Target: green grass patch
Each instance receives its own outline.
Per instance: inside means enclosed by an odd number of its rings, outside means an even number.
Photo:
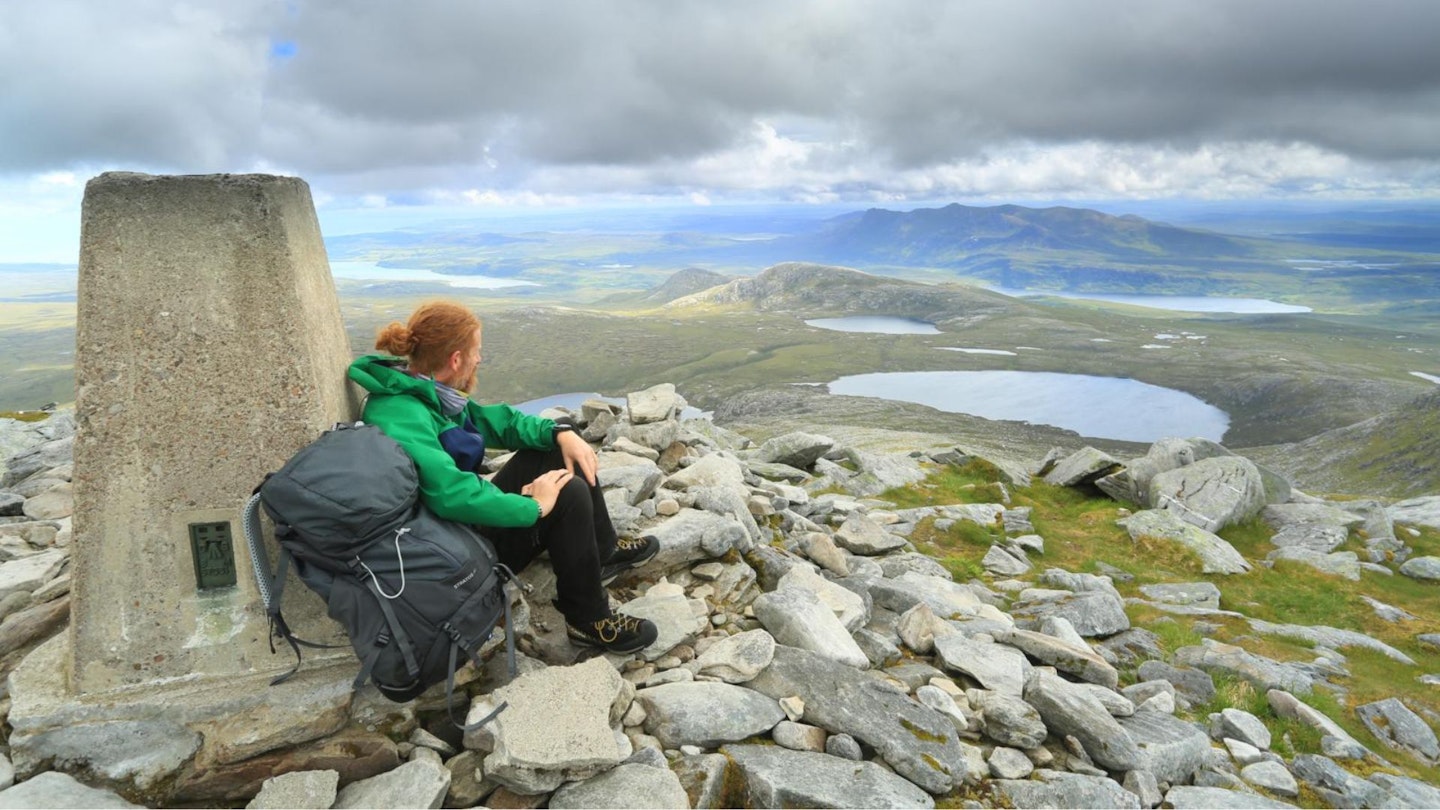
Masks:
[[[5,411],[0,411],[0,418],[9,419],[30,423],[42,421],[46,419],[52,414],[48,411],[34,410],[21,411],[7,410]]]
[[[1217,535],[1230,543],[1241,555],[1250,560],[1262,559],[1275,548],[1271,542],[1274,532],[1259,516],[1248,521],[1223,528]]]

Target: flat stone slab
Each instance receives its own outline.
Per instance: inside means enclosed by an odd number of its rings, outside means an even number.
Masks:
[[[337,797],[338,772],[330,770],[291,772],[265,780],[259,793],[246,806],[246,810],[326,810],[333,806]]]
[[[721,753],[731,758],[744,776],[749,807],[762,808],[810,807],[815,808],[934,808],[934,800],[924,791],[894,773],[870,762],[857,762],[820,753],[795,751],[773,746],[732,745],[721,748]]]
[[[492,722],[465,735],[465,747],[490,751],[482,764],[486,776],[522,794],[550,792],[566,781],[588,778],[619,763],[630,752],[622,750],[616,739],[618,731],[611,720],[630,700],[634,690],[604,658],[597,658],[569,667],[548,667],[519,675],[513,682],[473,702],[466,723],[476,723],[502,702],[509,704]]]
[[[1058,462],[1053,469],[1043,477],[1047,483],[1058,486],[1075,486],[1083,483],[1087,483],[1116,471],[1123,466],[1120,461],[1093,447],[1087,446]]]
[[[1221,590],[1212,583],[1202,582],[1142,585],[1139,590],[1149,599],[1164,603],[1220,609]]]
[[[748,534],[741,524],[710,512],[694,509],[683,509],[677,514],[651,528],[648,533],[657,537],[661,546],[655,558],[644,566],[641,570],[671,571],[692,563],[722,556],[732,548],[743,548],[748,540]]]
[[[1309,566],[1323,573],[1342,577],[1357,582],[1360,578],[1360,563],[1356,552],[1341,552],[1325,553],[1303,546],[1290,546],[1277,549],[1266,556],[1270,561],[1293,561]]]
[[[1138,810],[1141,806],[1138,796],[1126,790],[1118,783],[1107,778],[1042,769],[1028,780],[1010,780],[998,779],[990,782],[991,788],[1013,808],[1092,808],[1096,810],[1119,809]]]
[[[753,602],[755,616],[774,637],[778,643],[804,649],[856,668],[869,667],[869,660],[834,612],[813,592],[791,586],[762,595]]]
[[[857,555],[872,556],[903,548],[906,543],[904,539],[888,532],[878,523],[866,516],[857,512],[849,516],[834,534],[835,544]]]
[[[1179,786],[1171,788],[1165,795],[1164,802],[1177,810],[1247,809],[1268,810],[1272,808],[1294,808],[1294,805],[1270,799],[1256,794],[1211,787]]]
[[[1393,504],[1386,509],[1388,514],[1394,523],[1420,525],[1440,529],[1440,495],[1433,495],[1410,499]]]
[[[982,603],[976,593],[963,584],[954,582],[949,578],[929,575],[906,570],[894,579],[884,578],[871,584],[871,594],[876,604],[897,613],[903,613],[922,602],[929,606],[935,615],[943,619],[960,619],[975,616]]]
[[[1249,619],[1249,624],[1254,631],[1269,635],[1277,635],[1300,639],[1316,645],[1338,649],[1344,647],[1359,647],[1381,653],[1394,660],[1414,667],[1417,663],[1405,653],[1383,642],[1359,632],[1325,626],[1310,626],[1286,624],[1276,624],[1257,619]]]
[[[659,739],[666,748],[678,749],[681,745],[695,745],[708,748],[768,733],[786,716],[776,701],[750,689],[719,682],[681,682],[639,690],[635,698],[646,711],[645,731]]]
[[[1023,654],[1015,648],[991,642],[976,641],[960,633],[940,635],[933,640],[937,658],[946,668],[969,675],[987,689],[1018,697],[1023,693],[1025,666]]]
[[[1012,606],[1011,613],[1016,619],[1027,618],[1042,620],[1047,617],[1062,617],[1067,619],[1077,633],[1083,637],[1100,637],[1112,635],[1130,629],[1131,625],[1121,600],[1110,593],[1098,590],[1078,593],[1063,593],[1050,597],[1028,600]]]
[[[755,453],[754,459],[763,463],[776,463],[795,468],[806,468],[812,465],[816,460],[830,451],[835,446],[835,441],[829,437],[801,432],[792,432],[766,440]]]
[[[1131,737],[1095,696],[1055,675],[1037,672],[1026,685],[1024,700],[1037,709],[1046,726],[1055,735],[1073,735],[1096,764],[1109,770],[1128,771],[1145,766],[1147,758]]]
[[[587,780],[566,784],[551,795],[547,806],[553,810],[576,808],[653,808],[657,810],[690,807],[690,800],[677,775],[667,767],[658,767],[637,763],[625,763]]]
[[[337,810],[361,809],[365,808],[403,810],[407,808],[440,808],[444,802],[451,779],[451,772],[437,759],[416,758],[391,771],[352,783],[339,791],[333,806]]]
[[[1433,763],[1440,757],[1440,743],[1429,725],[1397,698],[1390,698],[1357,707],[1356,711],[1365,726],[1380,740],[1395,749],[1409,753],[1426,762]]]
[[[1078,646],[1045,634],[1022,630],[1012,630],[994,635],[996,641],[1016,647],[1040,662],[1112,690],[1118,686],[1118,671],[1087,646]]]
[[[1144,754],[1146,762],[1144,769],[1154,774],[1158,780],[1173,784],[1188,782],[1195,772],[1204,765],[1211,741],[1205,731],[1170,714],[1145,710],[1141,710],[1128,717],[1119,717],[1118,722]]]
[[[1307,694],[1313,689],[1311,676],[1305,671],[1292,666],[1255,655],[1237,646],[1224,644],[1210,639],[1203,639],[1201,646],[1183,647],[1175,653],[1174,660],[1177,665],[1194,667],[1213,674],[1217,672],[1227,673],[1248,681],[1258,689],[1265,690],[1276,689]]]
[[[805,703],[803,722],[824,728],[834,734],[847,734],[875,749],[899,774],[934,795],[948,793],[964,774],[964,758],[953,723],[947,717],[913,700],[906,692],[892,685],[878,675],[857,670],[803,650],[778,645],[770,665],[746,685],[776,700],[797,696]]]
[[[68,810],[72,808],[141,808],[145,806],[132,804],[113,792],[91,788],[67,774],[59,772],[45,772],[0,792],[0,808],[19,810],[23,808],[52,808]]]
[[[1267,503],[1265,483],[1259,470],[1253,462],[1239,456],[1222,456],[1198,460],[1193,464],[1157,474],[1150,482],[1147,499],[1158,509],[1173,513],[1177,518],[1211,532],[1241,522],[1259,513]]]
[[[1140,511],[1118,521],[1117,524],[1125,528],[1132,538],[1148,537],[1180,543],[1195,552],[1200,559],[1203,573],[1218,574],[1241,574],[1251,570],[1251,565],[1226,541],[1211,532],[1184,521],[1169,512],[1154,509]]]

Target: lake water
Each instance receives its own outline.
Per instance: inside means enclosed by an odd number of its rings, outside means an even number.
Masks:
[[[995,287],[993,291],[1014,297],[1048,296],[1071,299],[1102,301],[1176,311],[1211,313],[1261,314],[1300,313],[1314,311],[1309,307],[1286,304],[1267,299],[1228,297],[1107,294],[1088,294],[1048,291],[1015,290]]]
[[[428,282],[444,284],[453,287],[475,289],[492,289],[521,286],[540,286],[533,282],[472,275],[446,275],[423,269],[382,267],[372,262],[342,262],[330,262],[332,274],[335,278],[355,280],[416,282]]]
[[[851,316],[847,317],[814,319],[804,321],[807,325],[828,330],[848,332],[861,332],[887,334],[916,334],[929,335],[942,334],[934,324],[914,319],[890,316]]]
[[[998,371],[874,372],[839,378],[828,385],[829,393],[880,398],[916,403],[949,412],[969,414],[995,420],[1015,420],[1066,428],[1085,436],[1148,443],[1164,437],[1201,437],[1220,442],[1229,425],[1228,414],[1190,394],[1130,379],[1045,372]]]

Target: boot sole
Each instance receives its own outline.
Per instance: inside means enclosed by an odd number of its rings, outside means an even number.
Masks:
[[[602,586],[608,586],[621,574],[647,563],[657,555],[659,550],[658,542],[647,556],[619,564],[612,569],[608,566],[602,566],[601,581]]]

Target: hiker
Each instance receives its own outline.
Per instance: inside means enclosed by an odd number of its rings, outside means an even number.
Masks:
[[[557,580],[556,606],[564,616],[571,642],[622,654],[636,652],[653,643],[659,633],[653,622],[612,613],[604,585],[623,571],[651,559],[660,547],[656,537],[618,538],[596,479],[597,459],[594,450],[570,425],[524,414],[507,404],[480,405],[469,399],[481,358],[481,321],[467,308],[454,302],[436,301],[421,305],[404,324],[394,321],[379,331],[374,347],[385,354],[366,354],[350,364],[349,377],[370,393],[361,416],[405,448],[416,464],[422,501],[439,517],[473,525],[494,544],[500,562],[517,573],[543,551],[548,551]],[[497,446],[518,451],[489,482],[479,475],[486,448]]]

